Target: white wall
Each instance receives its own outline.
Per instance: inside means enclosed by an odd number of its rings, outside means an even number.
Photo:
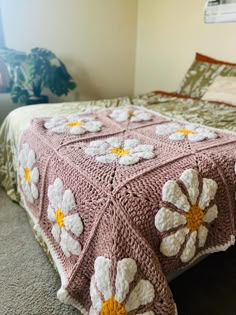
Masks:
[[[78,89],[81,99],[91,99],[108,98],[133,94],[135,62],[137,8],[137,0],[36,0],[1,0],[4,31],[7,47],[27,51],[34,47],[44,47],[53,51],[66,65],[73,78],[78,82]],[[78,93],[72,93],[67,100],[73,100],[78,97]]]
[[[66,64],[69,71],[78,83],[78,91],[81,99],[92,99],[107,98],[125,95],[132,95],[134,90],[135,94],[146,92],[156,89],[174,91],[177,87],[187,69],[193,60],[196,51],[204,53],[214,57],[236,62],[236,24],[204,24],[204,0],[105,0],[0,0],[2,4],[3,23],[7,46],[21,50],[27,50],[36,46],[49,48],[59,56]],[[79,95],[74,92],[67,100],[75,100]]]
[[[235,38],[236,30],[236,23],[214,24],[204,24],[204,6],[205,0],[163,0],[139,0],[136,63],[136,68],[135,93],[142,93],[157,89],[162,89],[172,91],[176,90],[186,71],[194,59],[196,51],[201,52],[213,57],[236,62],[236,42]]]

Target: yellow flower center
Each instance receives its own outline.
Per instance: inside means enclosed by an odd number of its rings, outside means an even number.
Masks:
[[[113,154],[120,156],[126,155],[130,153],[130,151],[122,148],[120,147],[112,147],[111,150]]]
[[[67,126],[71,128],[74,127],[80,126],[82,123],[83,122],[79,120],[77,121],[71,121],[66,123]]]
[[[100,315],[127,315],[127,310],[126,312],[125,305],[122,303],[120,303],[115,300],[115,297],[112,296],[110,299],[102,302],[102,309],[100,313]]]
[[[63,228],[64,226],[64,214],[61,209],[57,208],[59,209],[56,209],[55,215],[55,219],[60,228]]]
[[[130,110],[129,112],[128,110],[128,117],[129,119],[134,116],[134,112]]]
[[[24,178],[27,183],[30,181],[30,168],[29,167],[25,167],[24,170]]]
[[[194,206],[191,206],[190,211],[185,215],[187,222],[187,227],[191,232],[196,231],[198,230],[202,223],[204,214],[203,215],[203,210],[196,205],[192,205]]]
[[[178,129],[177,132],[180,133],[187,135],[190,134],[195,134],[197,133],[191,130],[185,129]]]

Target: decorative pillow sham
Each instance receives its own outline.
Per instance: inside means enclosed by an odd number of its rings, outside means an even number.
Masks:
[[[229,77],[219,76],[217,77],[216,77],[213,83],[208,87],[207,91],[202,98],[203,100],[210,101],[214,101],[226,103],[236,106],[236,77]]]
[[[197,53],[194,61],[187,72],[177,91],[178,94],[183,95],[187,95],[194,98],[201,98],[206,92],[208,88],[213,82],[217,76],[221,75],[222,76],[236,76],[236,64],[232,64],[208,57]],[[206,59],[208,61],[201,61]]]

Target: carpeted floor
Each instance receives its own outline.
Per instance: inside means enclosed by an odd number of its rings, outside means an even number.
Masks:
[[[25,213],[17,204],[13,203],[9,200],[4,192],[0,188],[0,315],[77,315],[80,313],[73,308],[60,303],[56,297],[56,292],[60,287],[60,281],[56,272],[50,264],[42,250],[34,238]],[[212,255],[179,277],[171,283],[171,288],[175,298],[179,311],[179,315],[236,315],[236,248],[234,246],[226,252]]]
[[[14,203],[10,201],[4,192],[0,188],[0,315],[76,315],[80,314],[77,310],[72,307],[62,304],[56,297],[56,293],[60,286],[60,280],[57,273],[48,261],[46,256],[38,244],[34,237],[30,227],[24,210]]]

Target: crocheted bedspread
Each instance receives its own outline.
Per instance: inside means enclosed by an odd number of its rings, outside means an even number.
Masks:
[[[85,314],[108,314],[171,315],[176,314],[176,307],[166,280],[165,274],[190,264],[197,258],[205,254],[227,249],[235,240],[235,218],[236,206],[235,201],[236,179],[235,171],[236,151],[236,135],[197,125],[174,121],[163,117],[154,112],[131,106],[87,114],[75,114],[33,119],[30,126],[22,136],[19,157],[19,172],[18,177],[26,205],[38,231],[46,242],[61,277],[62,285],[57,297],[62,301],[73,305]]]

